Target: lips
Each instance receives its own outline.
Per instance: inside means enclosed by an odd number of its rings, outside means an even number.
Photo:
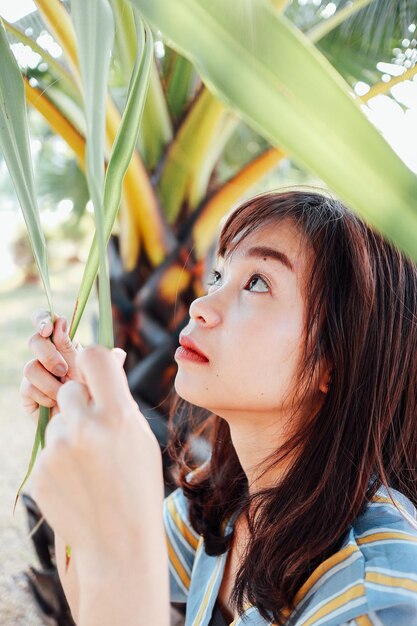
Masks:
[[[179,341],[180,345],[185,351],[190,353],[189,356],[191,356],[193,352],[196,356],[200,357],[201,361],[205,362],[209,362],[209,359],[193,340],[188,336],[184,335],[180,335]]]

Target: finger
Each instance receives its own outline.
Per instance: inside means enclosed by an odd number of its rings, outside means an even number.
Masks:
[[[47,338],[43,338],[37,333],[36,333],[30,337],[28,345],[30,349],[36,358],[44,367],[47,370],[56,376],[61,377],[66,375],[68,370],[68,364],[52,342]]]
[[[45,434],[45,446],[46,448],[50,447],[55,444],[59,441],[60,442],[67,440],[68,442],[68,418],[61,413],[57,413],[49,422],[46,429]]]
[[[68,366],[67,376],[71,379],[77,378],[76,357],[78,349],[78,345],[71,341],[68,331],[68,324],[65,317],[58,317],[55,322],[54,329],[54,334],[53,341],[56,348],[61,354],[65,360]]]
[[[64,377],[61,377],[61,382],[64,383],[74,379],[79,380],[80,376],[79,372],[77,370],[75,376],[73,373],[74,369],[70,367],[71,373],[73,374],[72,376],[68,376],[68,372]],[[82,346],[80,342],[76,339],[74,339],[72,343],[77,353],[82,352],[84,348]],[[74,355],[74,362],[76,368],[76,360]]]
[[[38,411],[39,407],[39,403],[35,401],[32,397],[23,393],[22,394],[22,389],[23,381],[22,381],[20,393],[21,401],[23,407],[26,413],[30,415],[33,415]]]
[[[50,407],[50,418],[54,417],[55,415],[59,413],[59,408],[57,403],[55,403],[53,407]],[[38,414],[35,411],[32,413],[31,414],[33,418],[37,422],[39,418]]]
[[[48,337],[52,334],[53,330],[53,324],[51,319],[50,312],[46,310],[38,310],[33,313],[31,317],[31,321],[34,327],[39,334],[43,337]]]
[[[79,352],[83,351],[84,348],[83,347],[79,341],[78,339],[74,338],[73,343],[74,346],[76,351]]]
[[[85,416],[90,409],[90,396],[87,387],[77,381],[70,381],[64,385],[62,385],[58,393],[57,400],[60,411],[64,414],[71,416],[71,419],[76,417]]]
[[[94,404],[100,409],[105,409],[110,415],[114,411],[123,411],[135,404],[130,393],[125,373],[117,357],[109,350],[101,346],[95,345],[87,348],[78,355],[77,364],[82,377],[88,388]]]
[[[118,361],[121,364],[122,368],[124,364],[127,356],[127,353],[122,349],[117,347],[113,349],[112,352],[114,354]]]
[[[50,412],[50,416],[51,418],[55,416],[55,415],[59,413],[59,408],[57,403],[52,407]]]
[[[38,420],[37,412],[39,408],[39,404],[30,398],[26,399],[22,398],[22,405],[24,409],[27,414],[32,416],[35,421],[36,424]]]
[[[56,402],[51,398],[47,396],[38,389],[33,385],[25,378],[22,381],[20,388],[20,393],[23,405],[26,410],[30,413],[37,409],[39,405],[44,406],[50,408],[55,406]]]
[[[23,370],[24,377],[35,387],[39,390],[46,396],[54,400],[56,400],[57,393],[62,384],[49,372],[45,368],[38,360],[34,359],[26,364]]]

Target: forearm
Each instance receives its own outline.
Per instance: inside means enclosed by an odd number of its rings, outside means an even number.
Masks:
[[[77,625],[82,626],[113,626],[118,623],[127,626],[170,626],[168,562],[165,536],[162,524],[157,528],[153,527],[146,538],[146,546],[144,541],[136,545],[129,542],[129,554],[117,559],[107,558],[94,559],[96,563],[91,566],[92,560],[78,562],[78,567],[80,590],[80,599]]]

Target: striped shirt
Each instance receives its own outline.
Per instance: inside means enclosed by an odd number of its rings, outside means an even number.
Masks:
[[[300,589],[295,598],[295,613],[288,618],[292,626],[417,626],[417,525],[415,509],[409,500],[395,490],[391,490],[395,505],[382,487],[361,516],[357,518],[349,529],[340,550],[317,567]],[[189,522],[187,501],[181,489],[177,489],[165,500],[164,519],[169,553],[171,598],[173,602],[186,603],[186,626],[205,626],[209,624],[222,580],[227,554],[212,556],[206,555],[203,538],[196,533]],[[273,626],[274,622],[263,620],[255,606],[247,606],[245,612],[229,626]],[[231,531],[229,525],[224,532]]]

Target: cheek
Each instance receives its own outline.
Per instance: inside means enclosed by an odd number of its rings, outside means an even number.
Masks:
[[[221,360],[221,368],[217,373],[218,377],[214,384],[217,394],[216,401],[235,408],[244,407],[249,410],[265,410],[282,409],[287,402],[287,395],[292,398],[293,390],[296,386],[294,379],[297,373],[302,347],[298,330],[292,334],[286,333],[277,333],[271,337],[271,333],[257,332],[251,339],[243,342],[240,349]]]
[[[180,364],[175,381],[175,388],[180,397],[193,404],[220,413],[222,408],[263,410],[281,407],[288,393],[291,397],[294,378],[301,354],[301,325],[296,315],[279,318],[276,314],[272,319],[263,319],[264,324],[259,324],[259,317],[255,320],[246,320],[244,325],[233,325],[227,336],[218,339],[221,347],[209,367],[189,366]]]
[[[246,403],[252,405],[252,401],[256,404],[268,406],[280,405],[285,395],[290,388],[295,370],[291,359],[283,360],[278,353],[266,361],[259,353],[253,355],[248,364],[237,369],[234,377],[229,382],[230,397],[237,397],[244,398]]]
[[[231,393],[238,393],[247,400],[251,395],[255,398],[263,398],[269,402],[280,401],[288,390],[290,393],[299,364],[302,352],[301,326],[290,320],[286,325],[277,326],[272,333],[267,330],[257,329],[257,333],[248,333],[238,349],[233,353],[228,354],[226,358],[222,360],[222,365],[227,363],[228,371],[234,374],[228,378],[227,387]],[[227,374],[222,366],[220,373],[223,380]]]
[[[227,352],[220,363],[233,366],[234,370],[242,373],[246,372],[248,376],[265,377],[274,376],[278,373],[283,376],[286,372],[291,373],[297,365],[302,345],[302,328],[296,316],[292,319],[287,316],[284,320],[274,319],[261,325],[257,323],[247,328],[246,332],[239,334],[231,344],[236,348]]]

